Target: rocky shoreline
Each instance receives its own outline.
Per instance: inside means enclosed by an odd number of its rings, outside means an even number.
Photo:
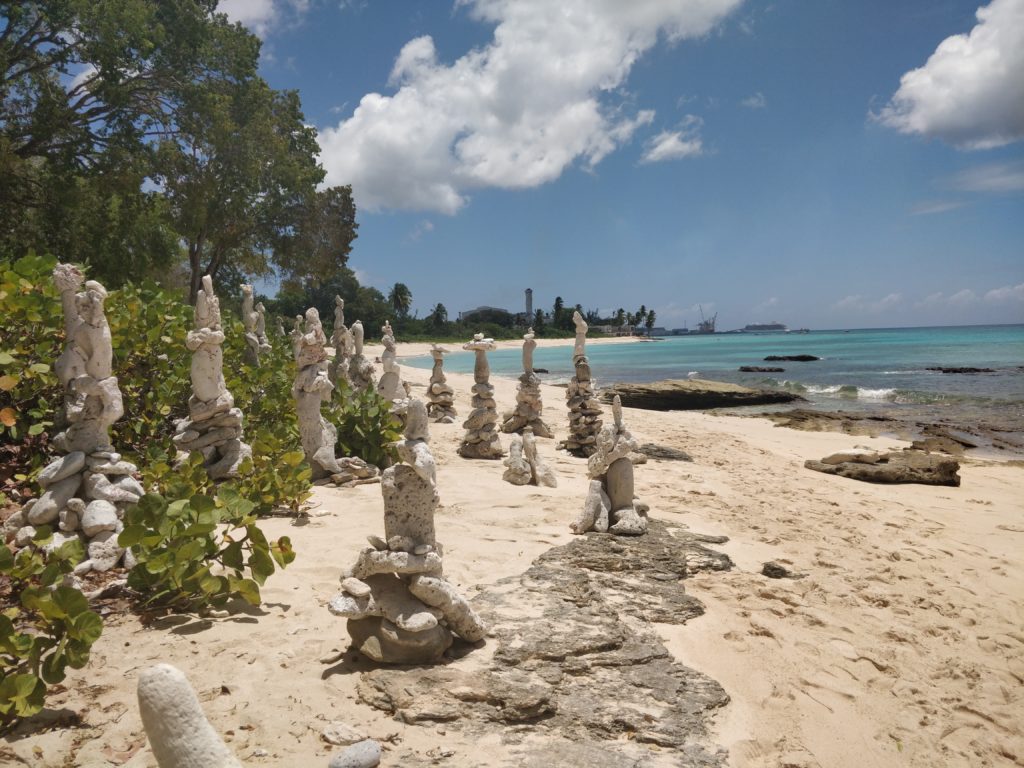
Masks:
[[[799,395],[784,391],[754,389],[735,384],[697,379],[667,380],[644,383],[618,383],[605,388],[602,393],[603,400],[610,403],[615,395],[619,396],[623,406],[648,410],[700,410],[729,407],[784,404],[806,401]]]

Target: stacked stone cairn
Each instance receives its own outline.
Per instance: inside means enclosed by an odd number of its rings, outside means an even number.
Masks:
[[[305,330],[294,342],[297,375],[291,391],[295,400],[301,442],[306,458],[312,469],[312,479],[328,481],[337,485],[352,485],[376,481],[379,469],[357,457],[337,458],[334,451],[337,438],[337,428],[321,415],[322,402],[330,399],[334,386],[329,380],[326,347],[327,340],[316,308],[309,308],[306,313]]]
[[[331,344],[334,349],[334,359],[329,366],[329,377],[332,383],[337,387],[340,381],[350,385],[349,372],[350,359],[353,349],[352,335],[345,324],[344,313],[344,299],[336,295],[335,300],[334,320]]]
[[[243,297],[242,308],[242,318],[245,331],[244,336],[246,344],[244,355],[245,362],[254,367],[260,367],[260,355],[269,352],[271,348],[265,327],[265,309],[261,303],[254,308],[253,301],[253,285],[241,284],[241,289]]]
[[[351,647],[376,662],[399,664],[423,664],[438,661],[453,642],[453,634],[471,643],[483,639],[487,629],[463,596],[442,575],[442,547],[435,537],[434,513],[438,503],[435,462],[428,445],[428,416],[423,402],[413,398],[404,405],[404,440],[395,443],[400,462],[384,471],[382,482],[385,537],[369,536],[370,545],[362,550],[354,566],[343,572],[341,582],[343,592],[331,600],[328,607],[331,613],[348,619],[347,630],[352,639]]]
[[[447,383],[443,368],[443,357],[449,350],[434,344],[430,352],[434,362],[428,386],[428,414],[431,420],[437,423],[453,424],[457,415],[454,405],[454,389]]]
[[[532,485],[548,487],[557,487],[557,480],[553,472],[540,458],[537,451],[537,444],[531,427],[527,426],[523,429],[522,436],[513,436],[509,450],[509,457],[505,459],[504,464],[507,468],[503,475],[504,480],[515,485]]]
[[[492,339],[484,338],[483,333],[477,333],[470,342],[463,345],[463,349],[474,351],[476,356],[474,368],[474,385],[472,389],[472,410],[463,425],[466,431],[457,453],[465,458],[500,459],[504,454],[496,427],[498,418],[494,396],[494,388],[489,382],[490,370],[486,352],[497,347]]]
[[[179,463],[187,460],[189,453],[201,451],[209,477],[214,480],[236,477],[242,460],[252,457],[251,447],[242,441],[243,415],[240,409],[235,407],[232,394],[228,391],[223,374],[223,356],[222,347],[225,337],[222,327],[219,301],[213,290],[211,277],[207,275],[202,278],[203,288],[198,292],[194,313],[194,329],[187,334],[186,347],[192,352],[191,371],[192,394],[189,400],[189,417],[178,421],[173,439],[179,453]]]
[[[522,433],[526,426],[530,426],[535,436],[547,438],[553,437],[553,433],[541,418],[543,407],[539,377],[533,371],[533,352],[537,345],[533,328],[530,328],[524,338],[522,355],[523,373],[519,378],[519,384],[517,389],[515,410],[505,415],[502,431],[506,433]]]
[[[52,548],[77,538],[85,542],[87,558],[74,569],[77,576],[92,570],[107,571],[119,564],[126,551],[117,544],[125,509],[144,495],[144,489],[133,476],[138,468],[121,458],[109,441],[109,427],[123,415],[123,403],[116,376],[112,376],[112,339],[103,304],[108,292],[96,281],[84,281],[84,276],[74,265],[57,264],[52,275],[62,298],[67,345],[53,367],[64,389],[63,411],[57,418],[62,430],[53,440],[54,447],[65,454],[51,462],[37,477],[43,493],[5,521],[4,538],[12,538],[18,547],[29,545],[38,525],[54,528]]]
[[[638,446],[637,442],[623,424],[621,399],[616,395],[613,400],[613,411],[614,423],[604,426],[597,439],[596,452],[588,459],[589,492],[582,512],[570,526],[573,533],[580,534],[590,531],[607,532],[626,535],[640,535],[646,533],[648,525],[647,516],[648,506],[635,499],[633,467],[630,455]]]
[[[357,320],[351,327],[351,333],[353,340],[353,352],[349,364],[349,379],[354,391],[364,391],[374,388],[375,380],[373,363],[368,360],[364,354],[363,348],[364,342],[364,330],[361,321]]]
[[[383,373],[377,387],[377,391],[382,398],[394,404],[399,410],[408,396],[400,375],[400,367],[397,363],[396,340],[390,322],[386,321],[381,328],[381,336],[384,349],[381,359]]]
[[[589,364],[585,352],[586,335],[588,326],[578,311],[573,314],[576,331],[573,359],[576,372],[569,384],[566,395],[569,412],[569,436],[559,445],[571,454],[580,457],[589,457],[595,452],[597,435],[602,425],[600,417],[602,410],[595,393]]]

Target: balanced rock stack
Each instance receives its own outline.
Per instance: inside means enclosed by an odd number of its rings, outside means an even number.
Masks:
[[[533,329],[530,328],[524,338],[522,355],[523,373],[520,377],[516,397],[516,407],[514,411],[506,414],[501,430],[506,433],[522,433],[525,426],[531,426],[534,435],[547,438],[553,437],[553,433],[541,418],[543,407],[539,377],[533,371],[533,352],[537,345]]]
[[[498,417],[494,395],[494,388],[489,382],[489,366],[486,352],[497,348],[493,340],[485,338],[482,333],[476,333],[471,341],[463,345],[463,349],[475,351],[476,356],[474,370],[474,385],[472,389],[472,410],[463,425],[466,431],[458,451],[459,455],[466,458],[499,459],[503,456],[503,451],[496,427]]]
[[[442,575],[442,548],[435,538],[434,514],[438,501],[435,463],[428,444],[428,416],[422,401],[411,399],[403,407],[405,419],[404,440],[395,443],[400,462],[385,470],[382,481],[385,537],[369,536],[370,546],[363,549],[353,567],[342,573],[342,593],[330,600],[329,611],[346,619],[353,648],[378,663],[419,664],[438,661],[453,642],[453,634],[471,643],[483,639],[487,629],[466,600]]]
[[[62,297],[67,345],[53,367],[64,389],[64,412],[59,418],[66,428],[54,438],[53,445],[67,454],[45,466],[37,479],[44,493],[5,521],[5,538],[12,537],[17,547],[28,545],[40,525],[55,529],[52,548],[79,537],[86,545],[87,559],[74,569],[79,576],[91,570],[106,571],[117,565],[126,551],[116,543],[124,511],[146,492],[133,475],[138,469],[115,452],[109,440],[109,427],[123,415],[123,403],[116,376],[112,376],[112,340],[103,305],[107,292],[97,281],[84,282],[84,275],[72,265],[58,263],[52,275]]]
[[[509,450],[509,457],[505,459],[504,464],[507,468],[503,476],[504,480],[515,485],[525,485],[529,484],[547,487],[557,487],[557,480],[553,472],[540,458],[537,452],[536,439],[530,426],[524,428],[522,436],[513,436]]]
[[[454,405],[454,389],[447,383],[443,368],[443,357],[449,350],[434,344],[430,350],[433,360],[433,365],[428,387],[428,415],[431,420],[437,423],[454,423],[457,414]]]
[[[260,354],[269,352],[271,348],[265,327],[265,310],[261,302],[255,309],[253,303],[253,287],[247,283],[240,286],[243,295],[242,314],[243,325],[245,330],[244,337],[246,344],[244,359],[246,363],[258,368],[260,364]]]
[[[559,445],[573,455],[580,457],[590,457],[594,452],[598,433],[602,425],[600,418],[602,410],[594,391],[590,367],[585,352],[585,343],[588,326],[578,311],[572,316],[576,327],[576,333],[573,358],[575,373],[568,386],[566,397],[569,410],[569,436]]]
[[[353,344],[352,335],[346,326],[344,320],[344,299],[336,295],[333,328],[331,343],[334,349],[334,359],[329,366],[329,378],[336,387],[340,382],[350,383],[349,374],[349,367]]]
[[[240,463],[252,455],[251,447],[242,441],[243,414],[239,408],[235,408],[232,394],[228,391],[223,374],[223,355],[221,347],[225,339],[221,323],[219,301],[213,290],[211,276],[204,276],[202,282],[203,288],[198,292],[194,313],[194,329],[187,334],[186,347],[192,352],[191,371],[192,394],[189,400],[189,418],[178,420],[173,440],[179,452],[179,461],[185,460],[192,451],[203,453],[205,467],[211,479],[218,480],[237,476]]]
[[[396,361],[396,340],[390,322],[386,321],[381,329],[383,349],[381,358],[383,372],[376,389],[383,399],[400,404],[406,400],[407,394],[400,376],[400,367]]]
[[[608,532],[627,535],[638,535],[646,533],[648,525],[647,516],[648,507],[634,498],[633,464],[628,456],[639,446],[623,424],[621,400],[615,395],[613,402],[614,423],[604,427],[598,436],[596,452],[588,459],[588,475],[591,479],[589,492],[582,512],[571,525],[572,533],[581,534],[589,531]]]
[[[353,341],[353,353],[349,362],[349,379],[354,390],[361,391],[372,389],[374,385],[374,373],[373,364],[365,356],[363,351],[364,339],[364,330],[361,321],[357,320],[350,329]]]
[[[329,380],[325,336],[317,308],[308,308],[306,315],[305,331],[295,338],[294,345],[297,374],[291,392],[295,399],[300,438],[307,462],[311,465],[313,480],[327,480],[337,485],[347,486],[376,481],[379,470],[358,457],[336,458],[337,428],[320,414],[322,402],[330,399],[334,386]]]

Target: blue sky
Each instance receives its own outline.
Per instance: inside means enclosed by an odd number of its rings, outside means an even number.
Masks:
[[[734,0],[466,0],[455,3],[409,0],[227,0],[220,7],[264,38],[261,72],[274,87],[299,89],[308,121],[318,128],[328,183],[353,183],[360,227],[350,262],[364,281],[381,289],[405,281],[422,316],[441,301],[451,313],[483,304],[519,309],[525,287],[534,288],[535,306],[550,307],[556,296],[600,310],[655,308],[660,326],[696,325],[698,304],[719,315],[720,330],[771,320],[815,328],[1024,321],[1024,0],[995,0],[987,5],[949,0],[775,0],[769,3]]]

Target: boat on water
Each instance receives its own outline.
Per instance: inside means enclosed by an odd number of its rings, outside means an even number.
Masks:
[[[774,321],[770,323],[756,323],[747,325],[741,330],[744,332],[788,332],[789,330],[785,324]]]

